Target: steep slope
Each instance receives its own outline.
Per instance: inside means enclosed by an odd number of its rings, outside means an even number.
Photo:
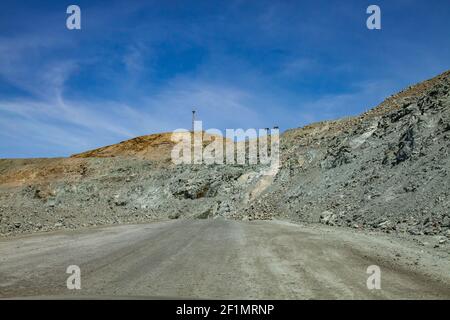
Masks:
[[[319,123],[288,131],[282,136],[282,167],[274,183],[254,202],[245,209],[243,215],[252,218],[264,212],[299,220],[319,222],[335,225],[405,232],[413,234],[448,234],[450,227],[450,72],[445,72],[437,77],[407,89],[389,98],[377,107],[358,117]]]

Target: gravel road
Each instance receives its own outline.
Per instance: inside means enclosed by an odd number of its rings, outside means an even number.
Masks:
[[[133,297],[138,298],[206,298],[239,299],[337,299],[450,298],[450,264],[448,256],[429,252],[413,242],[382,235],[369,234],[346,229],[321,226],[298,225],[282,221],[255,221],[251,222],[217,219],[213,220],[182,220],[136,225],[126,225],[74,231],[64,231],[23,236],[0,240],[0,298],[24,297],[93,298]],[[66,268],[70,265],[78,265],[81,270],[81,290],[69,290],[66,286]],[[369,275],[366,271],[369,265],[378,265],[381,270],[381,290],[368,290],[366,282]]]

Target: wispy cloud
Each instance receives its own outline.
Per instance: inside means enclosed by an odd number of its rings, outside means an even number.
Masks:
[[[63,88],[63,84],[70,74],[76,69],[77,65],[75,61],[68,59],[52,59],[51,55],[58,46],[63,46],[65,41],[47,39],[43,40],[36,36],[19,36],[12,38],[0,38],[0,76],[17,87],[38,97],[46,99],[50,96],[55,97]]]

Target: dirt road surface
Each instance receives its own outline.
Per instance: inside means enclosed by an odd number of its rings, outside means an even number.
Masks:
[[[212,220],[181,220],[139,225],[126,225],[76,231],[45,233],[0,240],[0,298],[37,297],[77,298],[81,297],[98,298],[130,297],[135,298],[208,298],[231,299],[335,299],[450,298],[450,259],[426,251],[412,242],[383,235],[373,235],[355,232],[351,230],[317,226],[302,226],[282,221],[233,221],[216,219]],[[67,277],[66,270],[69,265],[78,265],[81,270],[81,290],[68,290],[66,284]],[[368,290],[366,282],[368,277],[367,268],[372,265],[380,266],[381,273],[381,290]]]

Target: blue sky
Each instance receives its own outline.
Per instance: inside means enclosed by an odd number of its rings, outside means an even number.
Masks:
[[[35,1],[7,0],[0,3],[0,158],[64,156],[146,134],[190,127],[191,110],[194,105],[206,128],[262,128],[277,125],[283,130],[302,126],[311,122],[357,114],[377,105],[385,98],[409,85],[432,77],[450,68],[450,2],[446,0],[345,1],[339,0],[293,1],[186,1]],[[366,8],[372,4],[380,5],[382,14],[382,30],[371,31],[366,28]],[[66,25],[66,8],[71,4],[80,5],[82,18],[82,30],[67,30]]]

